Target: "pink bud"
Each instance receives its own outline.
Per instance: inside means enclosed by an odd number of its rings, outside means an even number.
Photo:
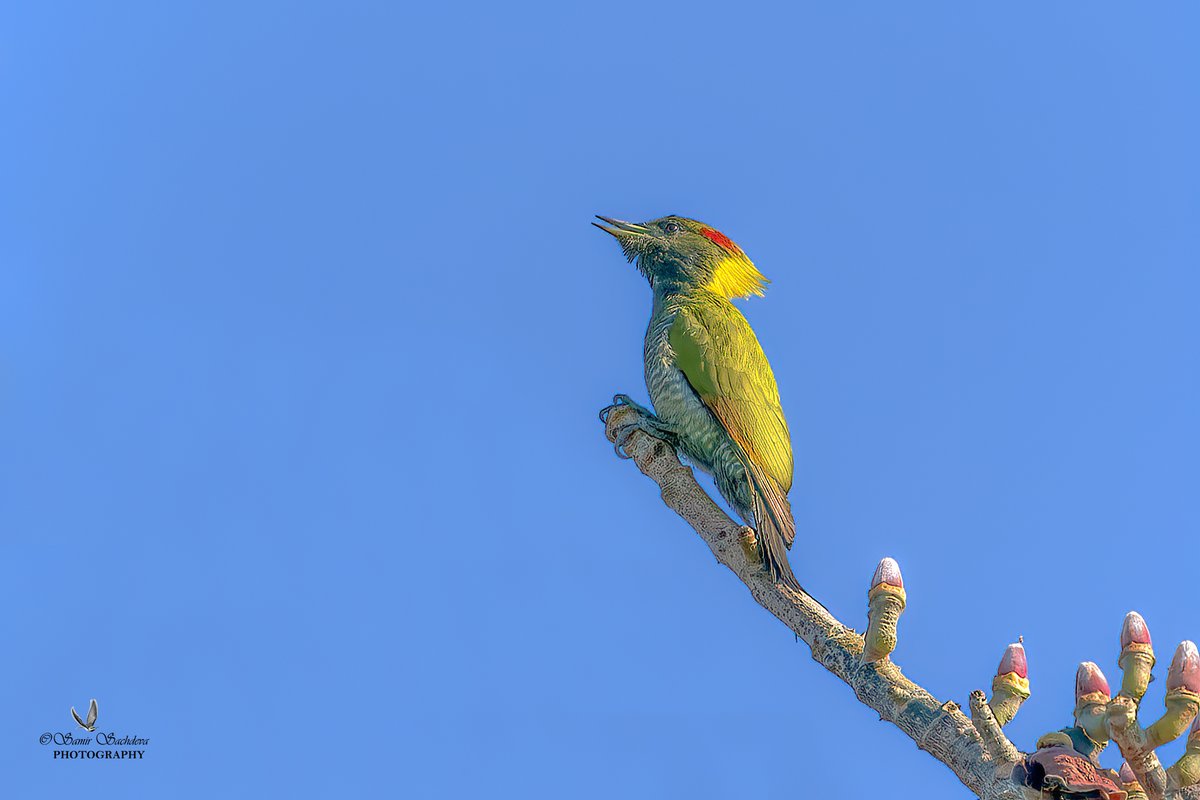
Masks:
[[[1192,725],[1189,734],[1189,739],[1200,738],[1200,715],[1198,715]]]
[[[1011,643],[1006,649],[996,672],[998,677],[1010,673],[1016,673],[1019,678],[1028,678],[1026,655],[1023,645],[1019,643]]]
[[[1129,766],[1127,762],[1123,762],[1119,771],[1119,778],[1122,784],[1129,784],[1138,783],[1137,777]]]
[[[872,579],[871,588],[878,586],[883,583],[886,583],[896,587],[903,588],[903,581],[898,563],[893,559],[889,557],[885,557],[879,563]]]
[[[1121,632],[1121,644],[1122,650],[1134,643],[1146,645],[1151,645],[1151,638],[1144,618],[1135,611],[1130,611],[1125,617]]]
[[[1179,645],[1169,668],[1166,686],[1168,690],[1182,688],[1194,693],[1200,694],[1200,655],[1195,644],[1191,641],[1184,641]]]
[[[1076,683],[1076,697],[1077,701],[1084,695],[1098,692],[1102,693],[1107,697],[1111,695],[1108,682],[1098,666],[1093,662],[1082,662],[1077,670]]]

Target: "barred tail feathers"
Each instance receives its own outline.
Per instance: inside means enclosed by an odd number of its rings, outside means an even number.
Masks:
[[[774,482],[751,464],[747,469],[753,501],[753,511],[759,548],[764,564],[764,569],[770,573],[774,579],[793,589],[803,591],[791,568],[786,554],[795,539],[795,522],[787,497]]]

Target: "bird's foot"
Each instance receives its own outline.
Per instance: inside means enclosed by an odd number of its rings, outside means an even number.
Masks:
[[[601,422],[607,424],[608,416],[615,410],[623,406],[630,408],[635,411],[644,416],[655,417],[654,413],[631,399],[628,395],[622,394],[618,394],[613,397],[613,403],[601,409],[599,415]]]
[[[678,450],[678,436],[669,426],[664,423],[650,410],[640,405],[624,394],[614,395],[613,404],[601,410],[599,414],[601,421],[607,424],[609,416],[614,410],[624,407],[633,411],[635,415],[632,421],[621,424],[613,433],[614,450],[619,458],[626,459],[631,457],[624,449],[633,433],[639,430],[658,439],[664,440],[674,448]]]

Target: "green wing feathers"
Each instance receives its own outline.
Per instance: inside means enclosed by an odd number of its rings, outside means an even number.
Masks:
[[[703,402],[742,451],[756,499],[789,549],[795,537],[795,525],[786,495],[791,488],[794,464],[789,431],[781,408],[777,386],[772,371],[752,329],[738,310],[726,301],[717,303],[698,303],[687,306],[678,313],[668,335],[680,368]],[[756,524],[766,521],[755,508]]]

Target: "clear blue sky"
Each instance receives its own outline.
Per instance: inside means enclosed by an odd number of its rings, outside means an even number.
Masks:
[[[886,782],[929,797],[966,797],[951,774],[851,697],[712,557],[631,465],[615,460],[594,413],[618,389],[644,399],[640,351],[650,292],[590,216],[695,215],[730,234],[774,282],[767,296],[743,305],[775,367],[797,450],[795,571],[845,623],[863,626],[867,583],[881,555],[899,559],[910,591],[896,661],[939,698],[958,701],[988,683],[1006,642],[1025,636],[1035,695],[1010,729],[1020,746],[1070,721],[1075,664],[1094,658],[1115,682],[1118,626],[1130,607],[1146,615],[1164,663],[1179,640],[1200,637],[1196,589],[1200,459],[1200,83],[1195,5],[883,3],[778,7],[620,4],[23,4],[0,17],[0,86],[5,110],[0,201],[0,592],[5,660],[0,768],[7,797],[289,797],[870,798]],[[152,738],[144,763],[55,763],[36,739],[96,696],[103,728]],[[1161,678],[1145,707],[1161,711]]]

